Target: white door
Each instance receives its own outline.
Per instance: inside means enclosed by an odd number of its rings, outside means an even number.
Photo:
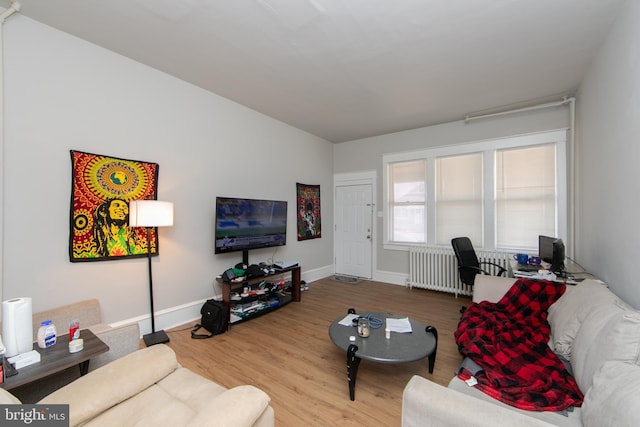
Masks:
[[[335,273],[371,279],[372,275],[372,243],[373,239],[372,220],[373,211],[372,198],[372,185],[367,184],[363,185],[351,185],[337,186],[335,204],[336,208],[335,227]]]

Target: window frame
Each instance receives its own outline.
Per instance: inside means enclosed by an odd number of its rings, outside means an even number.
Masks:
[[[487,250],[516,250],[520,248],[496,248],[495,175],[495,152],[502,149],[523,148],[547,144],[556,144],[556,236],[567,241],[568,219],[568,195],[567,178],[568,174],[567,153],[567,128],[553,130],[442,146],[413,151],[382,154],[383,202],[383,249],[407,251],[410,246],[421,245],[436,246],[435,239],[436,228],[435,219],[435,158],[475,153],[483,153],[483,241],[481,247]],[[427,170],[425,188],[426,192],[425,227],[427,238],[425,243],[409,243],[390,241],[390,236],[389,187],[389,164],[426,159]]]
[[[439,215],[440,208],[453,201],[440,192],[443,186],[442,176],[442,171],[445,170],[441,161],[445,162],[448,160],[459,159],[463,157],[475,157],[474,162],[480,161],[472,166],[479,166],[480,170],[480,181],[478,186],[473,188],[475,190],[479,190],[479,194],[475,193],[480,197],[469,197],[457,200],[458,204],[462,202],[470,203],[472,207],[479,210],[477,221],[482,224],[484,219],[484,182],[485,178],[484,165],[485,152],[473,152],[471,153],[459,154],[447,156],[439,156],[434,159],[435,167],[434,194],[435,198],[434,209],[434,220],[435,224],[434,235],[435,245],[448,245],[451,238],[466,234],[465,232],[457,232],[455,236],[446,236],[445,240],[439,244],[441,233],[448,225],[453,225],[453,223],[447,221],[445,217]],[[456,164],[457,167],[454,173],[459,176],[463,175],[456,170],[461,166]],[[472,234],[467,234],[473,242],[477,240]],[[465,184],[465,191],[471,188]],[[483,238],[481,234],[479,242],[483,242]],[[483,227],[481,225],[480,230],[482,233]],[[452,172],[450,168],[447,172]],[[466,175],[473,176],[476,174]]]
[[[387,205],[387,211],[390,218],[396,218],[395,209],[397,207],[403,207],[408,208],[412,206],[420,206],[424,208],[428,201],[425,194],[425,200],[421,202],[419,201],[409,201],[405,202],[391,201],[391,194],[393,194],[393,199],[396,199],[396,191],[391,185],[387,185],[387,194],[389,202]],[[406,162],[394,162],[388,163],[387,170],[388,174],[393,166],[398,163],[420,162],[424,168],[425,184],[428,182],[426,175],[428,169],[427,164],[425,159],[416,159]],[[415,244],[420,244],[420,242],[416,242],[399,240],[392,240],[395,242],[408,245]],[[387,230],[387,237],[395,234],[395,230],[391,228]],[[425,220],[426,216],[426,212],[424,212],[423,223],[426,231],[427,224]],[[428,191],[425,187],[425,193]]]

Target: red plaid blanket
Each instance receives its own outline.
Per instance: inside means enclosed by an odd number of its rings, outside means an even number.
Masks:
[[[581,406],[583,396],[574,379],[548,345],[550,327],[547,321],[547,309],[565,292],[565,285],[546,281],[519,279],[498,303],[483,302],[470,304],[464,313],[454,336],[461,354],[470,358],[484,370],[476,375],[478,383],[476,387],[492,397],[516,408],[539,411],[561,411],[573,406]],[[469,373],[463,371],[458,375],[463,380],[469,379]]]

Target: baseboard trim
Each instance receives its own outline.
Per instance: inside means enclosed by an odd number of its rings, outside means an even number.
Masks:
[[[322,267],[307,271],[303,271],[301,275],[303,280],[308,283],[328,277],[334,275],[334,265]]]
[[[155,312],[155,322],[156,330],[170,329],[188,323],[196,323],[201,319],[200,310],[205,301],[211,298],[215,298],[215,296],[210,297],[161,310]],[[138,323],[140,331],[141,337],[151,332],[151,318],[149,314],[139,316],[112,323],[109,326],[116,327],[132,323]]]
[[[155,322],[156,330],[166,330],[190,323],[197,324],[201,318],[200,310],[202,306],[207,299],[222,299],[222,294],[216,294],[204,299],[197,300],[161,310],[155,312]],[[114,327],[137,322],[142,336],[151,332],[151,318],[149,314],[138,316],[109,324]],[[301,279],[308,283],[333,275],[333,265],[319,268],[301,272]],[[222,291],[221,286],[216,286],[216,291]]]
[[[407,286],[408,274],[399,273],[395,272],[383,271],[378,270],[374,272],[374,276],[373,280],[386,283],[403,286]]]

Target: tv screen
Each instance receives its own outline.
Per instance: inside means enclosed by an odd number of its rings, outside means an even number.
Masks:
[[[542,261],[546,262],[551,263],[553,259],[553,247],[554,241],[558,239],[555,237],[551,237],[539,235],[539,251],[538,255]]]
[[[565,259],[565,247],[562,239],[556,239],[553,243],[553,253],[551,269],[553,273],[561,274],[561,276],[564,272],[565,267],[564,263]]]
[[[215,254],[264,248],[286,245],[287,211],[287,201],[277,201],[221,197],[216,197],[215,239]]]

